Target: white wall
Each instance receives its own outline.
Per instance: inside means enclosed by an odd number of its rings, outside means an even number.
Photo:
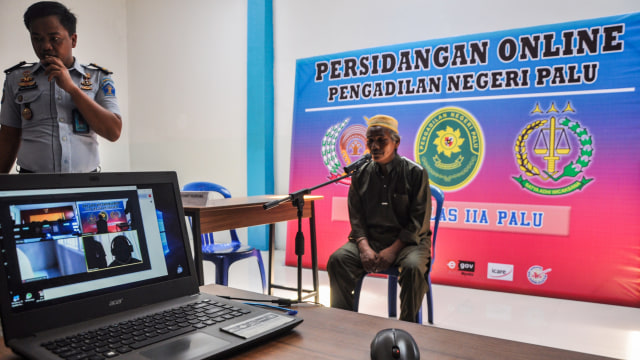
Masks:
[[[127,13],[130,101],[132,105],[129,115],[131,134],[130,141],[132,170],[177,170],[181,186],[191,181],[206,180],[222,184],[235,195],[246,195],[246,106],[247,2],[236,0],[127,0]]]
[[[78,42],[74,54],[80,62],[86,64],[94,62],[114,72],[112,76],[116,85],[116,90],[122,114],[125,120],[121,137],[117,142],[112,143],[104,139],[100,139],[101,166],[104,171],[126,171],[130,169],[129,148],[129,124],[127,115],[129,110],[128,89],[127,52],[126,53],[125,0],[68,0],[63,1],[78,18],[77,30],[78,36]],[[23,15],[27,8],[36,1],[16,0],[0,0],[0,69],[4,70],[23,60],[30,62],[39,61],[32,50],[29,34],[23,22]],[[0,74],[4,83],[4,72]]]
[[[247,1],[240,0],[60,0],[78,16],[78,45],[73,53],[83,62],[95,62],[114,71],[117,93],[123,115],[122,138],[113,144],[101,139],[100,148],[103,171],[176,170],[182,185],[192,181],[207,180],[223,184],[236,196],[247,195],[246,128]],[[35,0],[0,0],[0,69],[8,68],[22,60],[37,61],[30,44],[29,36],[22,19],[24,12]]]

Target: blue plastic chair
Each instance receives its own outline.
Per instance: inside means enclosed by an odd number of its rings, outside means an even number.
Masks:
[[[431,260],[425,276],[428,286],[427,298],[428,318],[429,324],[433,324],[433,310],[432,289],[430,276],[430,272],[435,259],[436,240],[439,223],[442,212],[444,200],[444,194],[442,190],[434,185],[430,185],[432,197],[436,200],[436,205],[434,225],[431,239],[432,243]],[[377,274],[383,274],[388,276],[388,316],[395,318],[397,314],[397,290],[399,271],[399,267],[392,267],[386,270],[378,272]],[[358,311],[360,293],[363,281],[366,275],[359,279],[356,285],[354,293],[354,311]],[[415,322],[421,324],[422,322],[422,308],[418,313]]]
[[[215,243],[213,233],[202,234],[202,255],[204,260],[213,262],[216,268],[215,283],[227,286],[229,267],[235,262],[250,257],[256,257],[261,275],[263,292],[266,292],[266,280],[264,266],[260,251],[254,247],[243,245],[239,240],[235,229],[230,229],[231,243]],[[231,194],[224,186],[209,182],[194,182],[186,184],[183,188],[184,191],[213,191],[219,193],[225,198],[231,198]]]

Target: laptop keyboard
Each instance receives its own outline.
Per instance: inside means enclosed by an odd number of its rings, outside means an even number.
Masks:
[[[226,321],[251,312],[251,311],[206,299],[197,302],[115,324],[65,337],[41,344],[45,348],[66,360],[97,360],[113,358],[137,349],[199,329]]]

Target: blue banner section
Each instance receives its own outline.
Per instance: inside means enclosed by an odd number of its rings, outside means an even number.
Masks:
[[[554,29],[548,26],[478,35],[408,44],[372,49],[368,52],[354,51],[314,62],[312,67],[298,67],[298,77],[313,77],[314,82],[305,86],[305,93],[313,92],[315,96],[307,96],[300,105],[307,111],[318,111],[349,107],[361,108],[379,104],[394,105],[428,102],[486,100],[498,98],[519,98],[543,94],[547,96],[570,95],[585,91],[604,93],[631,91],[635,83],[633,77],[621,77],[617,75],[624,70],[615,64],[624,50],[626,34],[633,30],[632,17],[638,15],[630,15],[626,18],[621,17],[572,23],[569,28],[564,23]]]

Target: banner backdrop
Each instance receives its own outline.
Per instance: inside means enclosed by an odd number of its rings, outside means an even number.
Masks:
[[[445,191],[445,199],[432,274],[433,283],[640,307],[640,140],[640,13],[627,15],[374,48],[297,60],[290,179],[290,192],[310,188],[341,175],[344,167],[365,154],[366,119],[380,113],[397,118],[401,137],[399,153],[427,168],[431,182]],[[325,198],[316,202],[319,267],[325,268],[329,255],[346,241],[350,229],[346,204],[349,181],[345,179],[312,192]],[[297,224],[289,223],[286,263],[295,266],[294,241]],[[310,266],[308,237],[303,265]]]

